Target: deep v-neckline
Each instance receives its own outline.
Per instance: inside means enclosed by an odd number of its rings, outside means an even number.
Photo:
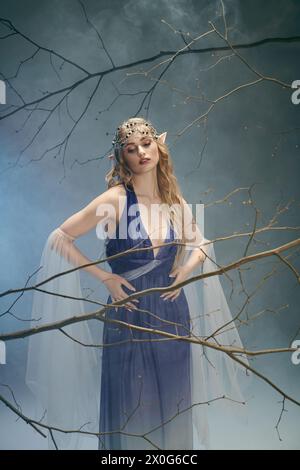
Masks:
[[[152,248],[151,252],[154,260],[156,260],[158,257],[162,248],[164,247],[163,245],[159,247],[156,256],[154,254],[154,249],[158,247],[154,246],[152,240],[149,235],[145,228],[144,224],[142,220],[140,206],[137,196],[133,187],[133,184],[132,186],[132,192],[134,196],[135,202],[138,208],[139,213],[139,217],[140,223],[143,229],[144,234],[146,235],[149,242]],[[168,235],[171,229],[169,224],[167,231],[166,236],[163,242],[160,243],[166,243],[167,239],[168,239]]]

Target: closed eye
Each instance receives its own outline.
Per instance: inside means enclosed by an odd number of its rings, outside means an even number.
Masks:
[[[130,153],[131,153],[135,151],[135,149],[133,148],[131,148],[127,150],[129,154]],[[147,142],[149,143],[146,143],[143,145],[147,147],[151,145],[151,142]]]

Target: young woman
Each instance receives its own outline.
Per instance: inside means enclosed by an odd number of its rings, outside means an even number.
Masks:
[[[104,248],[109,270],[97,264],[83,268],[105,285],[108,292],[107,307],[99,322],[100,344],[95,353],[90,329],[85,320],[71,325],[64,336],[57,331],[53,331],[30,337],[27,382],[48,413],[47,425],[81,432],[65,434],[50,432],[50,446],[69,448],[85,447],[82,438],[98,431],[98,449],[204,449],[209,447],[208,430],[205,406],[208,401],[221,398],[226,392],[237,401],[243,402],[238,373],[247,370],[217,348],[223,344],[243,348],[217,276],[192,284],[170,290],[149,292],[139,296],[139,292],[150,289],[173,287],[196,274],[216,269],[213,246],[204,237],[179,189],[166,143],[166,133],[159,135],[150,123],[142,118],[130,118],[118,127],[114,141],[113,167],[107,176],[108,190],[94,199],[90,204],[69,218],[49,236],[42,258],[44,273],[38,279],[38,283],[57,272],[92,263],[75,245],[73,241],[95,228],[98,237],[105,235]],[[78,271],[73,269],[69,275],[55,278],[53,288],[56,295],[46,302],[39,291],[35,293],[32,317],[39,316],[49,323],[85,313]],[[213,349],[196,343],[211,335]],[[39,349],[40,359],[37,364],[36,354]],[[227,327],[226,331],[219,330],[225,323]],[[125,301],[131,294],[136,294],[131,300]]]

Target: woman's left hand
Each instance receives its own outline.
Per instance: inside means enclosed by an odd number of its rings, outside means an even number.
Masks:
[[[171,277],[176,277],[175,281],[169,286],[173,286],[187,279],[188,279],[188,275],[189,273],[185,268],[184,266],[180,266],[174,270],[168,275]],[[172,301],[174,301],[180,294],[182,288],[178,288],[180,289],[176,289],[169,292],[163,293],[160,297],[164,299],[162,300],[166,300],[168,299]]]

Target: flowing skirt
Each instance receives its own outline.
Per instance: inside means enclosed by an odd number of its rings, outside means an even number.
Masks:
[[[185,341],[170,339],[154,333],[125,327],[105,321],[103,332],[103,346],[101,388],[99,433],[102,433],[99,440],[99,449],[193,449],[190,378],[190,343]],[[107,318],[121,320],[141,328],[162,330],[176,335],[189,336],[189,310],[183,289],[175,301],[160,299],[161,292],[157,292],[140,298],[137,305],[140,310],[130,311],[124,307],[107,311]],[[166,286],[172,282],[163,267],[129,282],[139,291],[153,287]],[[123,285],[124,289],[128,295],[133,292]],[[111,297],[109,297],[107,303],[111,303]]]

